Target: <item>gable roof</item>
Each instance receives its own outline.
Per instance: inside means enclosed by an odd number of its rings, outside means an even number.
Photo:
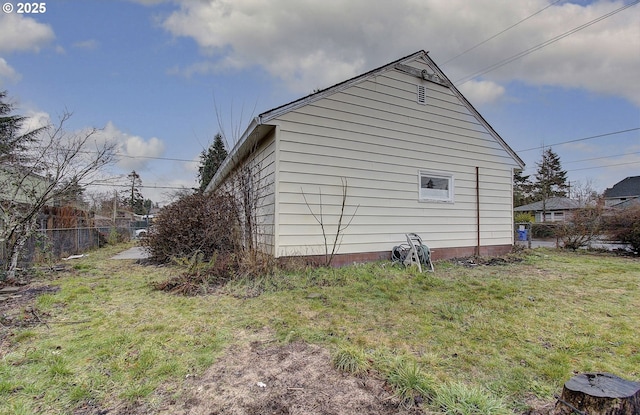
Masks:
[[[581,207],[579,202],[575,200],[563,197],[554,197],[546,200],[545,206],[545,210],[549,211],[554,210],[570,210],[577,209]],[[543,211],[543,201],[536,202],[514,208],[514,211],[520,211],[524,212],[533,211]]]
[[[210,191],[219,185],[235,166],[239,164],[248,154],[254,146],[271,131],[274,127],[268,124],[271,120],[328,96],[346,89],[356,84],[374,77],[381,73],[391,70],[398,70],[448,87],[461,101],[474,117],[479,121],[520,167],[524,168],[525,164],[522,160],[457,89],[424,50],[421,50],[367,72],[306,96],[264,112],[253,119],[241,137],[230,152],[208,185],[205,191]],[[435,74],[425,74],[414,68],[403,65],[421,58],[433,70]]]
[[[613,187],[605,190],[604,195],[605,198],[612,198],[635,197],[640,197],[640,176],[631,176],[633,177],[628,177],[614,185]]]

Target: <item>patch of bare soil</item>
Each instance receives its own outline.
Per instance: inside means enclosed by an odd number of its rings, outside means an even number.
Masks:
[[[43,294],[59,291],[59,287],[47,285],[38,285],[34,284],[30,285],[5,284],[0,286],[0,358],[9,350],[9,339],[13,334],[13,329],[17,327],[27,327],[45,324],[44,319],[47,316],[33,306],[36,297]]]
[[[506,254],[508,255],[497,257],[475,257],[455,258],[450,260],[452,263],[463,266],[467,267],[486,266],[497,266],[513,264],[522,262],[523,258],[516,254]]]
[[[359,378],[341,373],[332,366],[330,353],[321,347],[300,342],[291,343],[284,346],[255,341],[246,347],[232,349],[200,377],[188,379],[181,400],[167,404],[158,414],[193,415],[350,415],[354,414],[401,415],[423,414],[418,408],[403,408],[386,387],[384,381],[370,377]]]

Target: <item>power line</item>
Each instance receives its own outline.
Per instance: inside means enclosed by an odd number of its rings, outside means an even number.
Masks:
[[[556,0],[556,1],[548,5],[543,8],[512,25],[477,44],[455,56],[449,59],[442,64],[443,66],[450,62],[479,47],[495,38],[519,25],[520,24],[542,12],[548,8],[564,0]]]
[[[197,160],[193,160],[174,158],[161,157],[145,156],[138,156],[126,155],[118,153],[116,153],[116,156],[129,158],[138,159],[164,160],[167,161],[176,161],[185,162],[198,163],[201,161]]]
[[[603,137],[620,134],[633,131],[640,130],[640,127],[637,127],[629,129],[623,130],[607,133],[586,137],[550,144],[546,144],[541,146],[520,150],[516,150],[518,153],[541,149],[555,145],[561,145],[576,142],[589,140],[591,139]]]
[[[598,157],[583,159],[570,161],[568,162],[563,162],[564,165],[569,164],[587,161],[606,159],[617,157],[621,157],[631,155],[640,154],[640,150],[639,152],[635,152],[619,154],[607,156]]]
[[[141,185],[136,187],[136,188],[159,189],[180,190],[187,189],[191,188],[187,186],[177,187],[179,186],[170,186],[148,185]],[[128,184],[124,184],[102,183],[85,183],[80,186],[95,186],[116,187],[120,187],[127,188],[131,186]]]
[[[631,162],[627,162],[603,165],[571,169],[565,170],[568,172],[585,170],[600,169],[604,168],[621,166],[626,165],[640,165],[640,161],[633,161]],[[573,162],[585,161],[609,158],[616,157],[618,156],[607,156],[605,157],[596,158],[590,159],[578,160]],[[534,170],[534,167],[530,167],[524,170],[525,172]],[[632,153],[623,154],[622,156],[626,155],[639,154],[640,152]]]
[[[476,72],[470,75],[463,77],[453,83],[459,86],[479,76],[488,73],[523,57],[539,50],[590,26],[616,14],[628,8],[640,3],[640,0],[636,0],[617,9],[570,30],[548,40],[505,59]]]
[[[640,166],[640,162],[635,161],[637,162],[629,162],[613,164],[598,166],[587,167],[574,169],[567,170],[567,172],[572,171],[576,171],[587,170],[604,168],[621,166],[625,165],[629,165],[633,164],[638,165]]]
[[[200,163],[200,160],[186,159],[174,158],[164,157],[146,156],[142,156],[136,155],[136,156],[124,154],[117,152],[113,154],[118,157],[121,157],[133,159],[146,159],[155,160],[174,161],[194,163]],[[101,152],[98,150],[78,150],[75,152],[83,154],[97,154]],[[47,150],[47,147],[38,146],[34,146],[30,148],[41,150]],[[70,148],[60,147],[60,150],[67,151],[76,151]]]

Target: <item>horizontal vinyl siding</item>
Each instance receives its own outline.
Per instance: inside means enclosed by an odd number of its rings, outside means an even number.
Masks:
[[[221,187],[233,194],[240,205],[244,203],[241,180],[239,174],[243,169],[248,168],[252,175],[252,185],[251,196],[254,200],[252,210],[255,227],[255,238],[261,251],[271,254],[275,254],[275,165],[275,134],[272,133],[261,142],[259,146],[249,153],[249,157],[225,179]],[[241,206],[241,215],[244,214]]]
[[[274,121],[279,127],[278,197],[279,201],[277,255],[299,255],[324,253],[324,244],[320,227],[310,210],[319,218],[321,206],[328,239],[333,240],[341,204],[341,178],[347,178],[348,190],[344,223],[356,212],[350,226],[345,230],[339,252],[344,253],[390,250],[393,246],[403,242],[405,233],[416,231],[431,248],[472,246],[476,244],[476,188],[475,167],[479,166],[482,246],[512,243],[511,206],[511,172],[516,163],[504,149],[448,88],[391,71],[286,114]],[[418,202],[418,174],[420,170],[453,174],[455,190],[454,203]],[[416,85],[422,82],[427,88],[427,106],[416,103]]]
[[[253,160],[254,166],[258,175],[256,197],[257,195],[256,212],[257,238],[260,249],[265,252],[273,254],[275,251],[274,243],[275,205],[275,137],[273,134],[268,137],[256,151]]]

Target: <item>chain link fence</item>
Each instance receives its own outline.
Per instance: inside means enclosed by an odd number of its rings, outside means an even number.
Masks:
[[[21,257],[21,264],[30,264],[36,262],[55,260],[69,256],[82,253],[95,248],[99,248],[115,238],[119,240],[125,240],[135,235],[135,227],[81,227],[77,228],[51,229],[40,229],[28,239]],[[4,242],[0,240],[0,264],[5,264],[10,255]]]

